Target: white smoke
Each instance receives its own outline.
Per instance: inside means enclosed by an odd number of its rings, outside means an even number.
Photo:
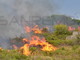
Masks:
[[[21,19],[21,16],[23,16],[25,20],[27,20],[28,21],[30,16],[45,16],[49,15],[54,12],[55,8],[55,5],[53,4],[52,3],[53,0],[0,0],[0,22],[1,20],[0,25],[0,41],[3,41],[0,43],[7,41],[7,38],[12,37],[12,38],[16,36],[18,36],[22,33],[24,33],[24,31],[23,27],[18,24],[18,23]],[[5,22],[2,20],[5,20],[9,23],[3,24]],[[19,21],[14,23],[13,20],[15,21]],[[14,20],[13,18],[14,16]]]

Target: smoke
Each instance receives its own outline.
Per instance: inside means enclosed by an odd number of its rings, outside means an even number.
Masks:
[[[55,9],[55,3],[54,5],[53,0],[0,0],[0,22],[1,20],[0,25],[0,42],[1,44],[4,48],[8,46],[7,42],[9,38],[14,38],[16,36],[20,36],[23,32],[24,34],[24,30],[23,27],[19,24],[17,23],[20,22],[21,18],[21,16],[24,17],[25,20],[28,21],[30,20],[28,19],[32,16],[47,16],[54,13]]]
[[[16,2],[14,6],[14,9],[18,12],[16,13],[20,15],[31,16],[39,16],[46,15],[50,13],[54,10],[52,5],[49,0],[23,0],[25,1],[21,0],[16,0]],[[15,8],[15,6],[16,6],[16,7]]]

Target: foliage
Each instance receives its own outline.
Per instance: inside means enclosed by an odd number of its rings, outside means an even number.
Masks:
[[[46,41],[55,46],[59,46],[63,44],[64,44],[64,40],[48,40]]]
[[[0,50],[0,60],[29,60],[31,58],[28,56],[26,56],[19,53],[18,51],[14,50],[9,50],[11,51],[5,50]]]
[[[37,50],[32,53],[34,55],[28,56],[23,55],[16,50],[9,50],[11,51],[5,50],[0,50],[0,60],[80,60],[80,45],[76,45],[74,46],[63,46],[58,49],[58,50],[50,52],[46,52],[38,50]]]
[[[34,51],[38,48],[34,47],[30,47],[31,52],[32,51]]]
[[[47,40],[57,40],[58,39],[57,36],[52,33],[43,33],[43,35],[46,39]]]
[[[30,47],[29,49],[31,52],[32,53],[38,49],[35,47]]]
[[[58,39],[60,40],[48,40],[46,41],[55,46],[63,46],[61,45],[65,46],[63,45],[67,46],[71,46],[80,45],[80,40],[76,39],[78,40],[62,40]]]
[[[55,25],[54,28],[55,29],[54,33],[57,35],[70,35],[71,33],[72,32],[68,31],[68,26],[63,24],[57,24],[59,25]]]
[[[52,45],[57,47],[58,49],[55,51],[48,52],[44,51],[41,51],[40,46],[30,47],[29,51],[30,50],[31,51],[31,55],[30,56],[26,56],[22,54],[17,50],[6,50],[0,49],[0,60],[80,60],[80,35],[77,35],[77,39],[71,40],[66,40],[66,36],[70,35],[71,34],[73,33],[68,31],[68,27],[66,25],[60,24],[59,25],[55,25],[54,29],[55,27],[55,31],[52,33],[51,33],[44,28],[43,31],[44,32],[46,32],[41,35],[38,35],[42,37],[43,35],[45,37],[48,43],[52,44]],[[17,45],[17,43],[20,47],[20,44],[23,44],[21,43],[23,38],[21,37],[17,37],[11,40],[12,41],[11,44],[13,44]]]

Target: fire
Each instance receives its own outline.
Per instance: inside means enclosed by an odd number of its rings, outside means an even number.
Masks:
[[[27,26],[25,28],[26,32],[28,33],[32,31],[34,31],[34,33],[39,34],[43,33],[42,32],[41,30],[43,30],[39,28],[37,24],[36,26],[35,26],[32,28],[31,28]]]
[[[27,26],[24,28],[26,31],[27,32],[31,32],[31,28]]]
[[[23,54],[27,56],[30,55],[29,46],[30,45],[26,44],[22,47],[21,46],[21,50],[23,50]]]
[[[44,51],[55,51],[57,48],[45,41],[47,40],[45,38],[33,35],[30,40],[26,38],[23,39],[23,42],[27,43],[22,47],[19,49],[23,50],[23,54],[27,56],[30,55],[31,51],[29,51],[30,46],[36,46],[40,45],[42,47],[41,50]],[[37,24],[36,26],[31,29],[31,28],[27,26],[25,30],[26,30],[27,34],[28,33],[32,31],[37,34],[39,34],[43,32],[40,30],[43,30],[39,28]],[[28,30],[29,30],[29,31],[28,32]]]
[[[44,45],[42,49],[40,50],[45,51],[55,51],[57,48],[46,42],[44,42]]]
[[[23,41],[24,42],[28,42],[28,39],[24,38]]]
[[[1,46],[0,49],[1,50],[2,50]]]
[[[38,34],[36,33],[41,34],[42,33],[41,29],[37,26],[39,25],[37,25],[31,30],[35,32],[33,33],[35,33]]]
[[[76,29],[73,27],[69,26],[68,29],[68,31],[74,31]]]

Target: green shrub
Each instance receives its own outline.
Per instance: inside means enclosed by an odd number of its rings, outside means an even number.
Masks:
[[[70,35],[71,33],[72,32],[68,31],[68,26],[63,24],[57,24],[59,25],[55,25],[54,28],[55,29],[54,33],[57,35],[63,35],[61,34],[65,35],[63,34]]]
[[[54,57],[46,56],[32,56],[32,58],[30,59],[35,60],[54,60],[52,58]]]
[[[48,40],[58,40],[58,37],[53,34],[51,34],[45,37],[47,41]]]
[[[63,45],[64,44],[64,40],[48,40],[46,41],[55,46]]]
[[[54,51],[49,52],[45,51],[42,51],[43,55],[46,56],[53,56]]]
[[[11,51],[6,50],[2,50],[1,52],[0,50],[0,60],[29,60],[31,58],[28,56],[23,55],[16,50],[9,50]]]
[[[65,40],[64,43],[65,45],[69,45],[73,46],[74,44],[74,40]]]
[[[22,54],[17,51],[19,50],[9,50],[11,51],[4,50],[0,50],[0,60],[80,60],[80,45],[77,45],[73,46],[67,46],[59,47],[56,51],[48,52],[43,51],[39,50],[34,50],[36,49],[34,48],[31,49],[36,51],[33,52],[36,53],[36,54],[29,56],[22,55]]]
[[[32,51],[34,51],[38,48],[34,47],[30,47],[31,52]]]
[[[62,34],[64,35],[56,35],[56,38],[63,40],[65,40],[68,35]]]

